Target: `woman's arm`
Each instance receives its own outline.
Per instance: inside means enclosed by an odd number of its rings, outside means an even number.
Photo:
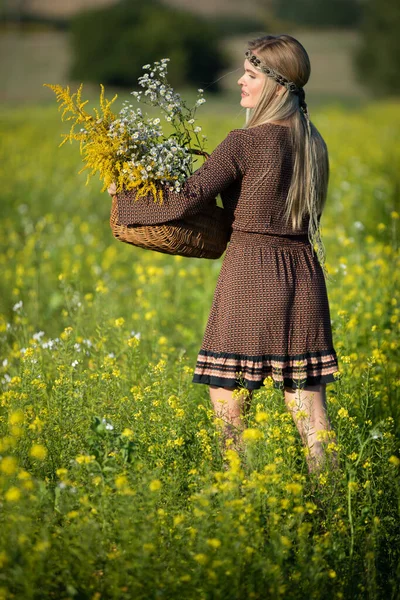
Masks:
[[[217,195],[229,186],[237,179],[242,177],[246,171],[248,159],[251,154],[253,139],[249,131],[238,129],[230,132],[200,168],[185,181],[180,193],[163,189],[163,205],[156,204],[152,197],[148,196],[141,198],[135,199],[135,192],[131,191],[118,195],[118,222],[123,225],[149,225],[162,223],[192,215],[200,211],[215,201]]]

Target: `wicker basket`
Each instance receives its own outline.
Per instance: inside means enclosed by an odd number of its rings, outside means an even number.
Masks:
[[[157,225],[122,225],[118,223],[118,195],[113,195],[112,202],[110,224],[114,237],[120,241],[142,248],[168,254],[202,258],[217,259],[222,255],[226,248],[230,235],[230,227],[226,220],[225,210],[216,205],[204,212],[198,213],[194,216]]]

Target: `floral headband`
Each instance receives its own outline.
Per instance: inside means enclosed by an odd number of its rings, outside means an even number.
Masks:
[[[264,64],[262,61],[249,50],[245,51],[245,55],[249,62],[256,68],[260,70],[268,76],[274,79],[278,83],[284,86],[289,91],[299,96],[300,109],[302,109],[306,116],[308,116],[307,105],[305,101],[305,95],[304,88],[298,86],[293,82],[289,80],[273,69]]]

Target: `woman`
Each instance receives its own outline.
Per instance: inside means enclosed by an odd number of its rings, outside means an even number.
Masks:
[[[331,427],[326,412],[326,384],[333,381],[338,370],[337,356],[332,341],[330,314],[323,268],[324,249],[319,234],[319,222],[326,198],[329,173],[328,152],[323,139],[309,119],[303,86],[307,83],[310,73],[309,57],[301,44],[289,35],[266,35],[250,42],[245,55],[244,74],[238,81],[241,91],[241,106],[247,109],[247,122],[245,128],[232,130],[201,167],[187,180],[180,193],[166,191],[163,206],[156,205],[151,198],[140,199],[133,203],[127,194],[119,198],[119,221],[123,224],[155,224],[194,214],[214,201],[219,192],[232,226],[232,235],[222,266],[192,382],[207,384],[216,415],[226,421],[225,440],[231,437],[237,450],[242,450],[241,433],[253,390],[261,387],[268,376],[272,377],[274,387],[283,389],[285,402],[295,421],[306,449],[309,472],[318,472],[324,464],[324,442]],[[295,419],[300,409],[308,418]],[[314,254],[314,241],[318,248],[318,255]],[[108,191],[115,194],[115,185]]]

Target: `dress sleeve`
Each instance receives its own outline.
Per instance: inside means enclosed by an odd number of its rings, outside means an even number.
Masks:
[[[202,166],[187,179],[179,192],[163,190],[163,204],[157,204],[151,195],[136,199],[134,190],[118,195],[118,222],[123,225],[149,225],[158,224],[196,214],[215,202],[217,195],[231,185],[236,180],[242,178],[247,168],[249,153],[252,149],[252,136],[245,130],[237,129],[230,132],[227,136],[216,148]]]

